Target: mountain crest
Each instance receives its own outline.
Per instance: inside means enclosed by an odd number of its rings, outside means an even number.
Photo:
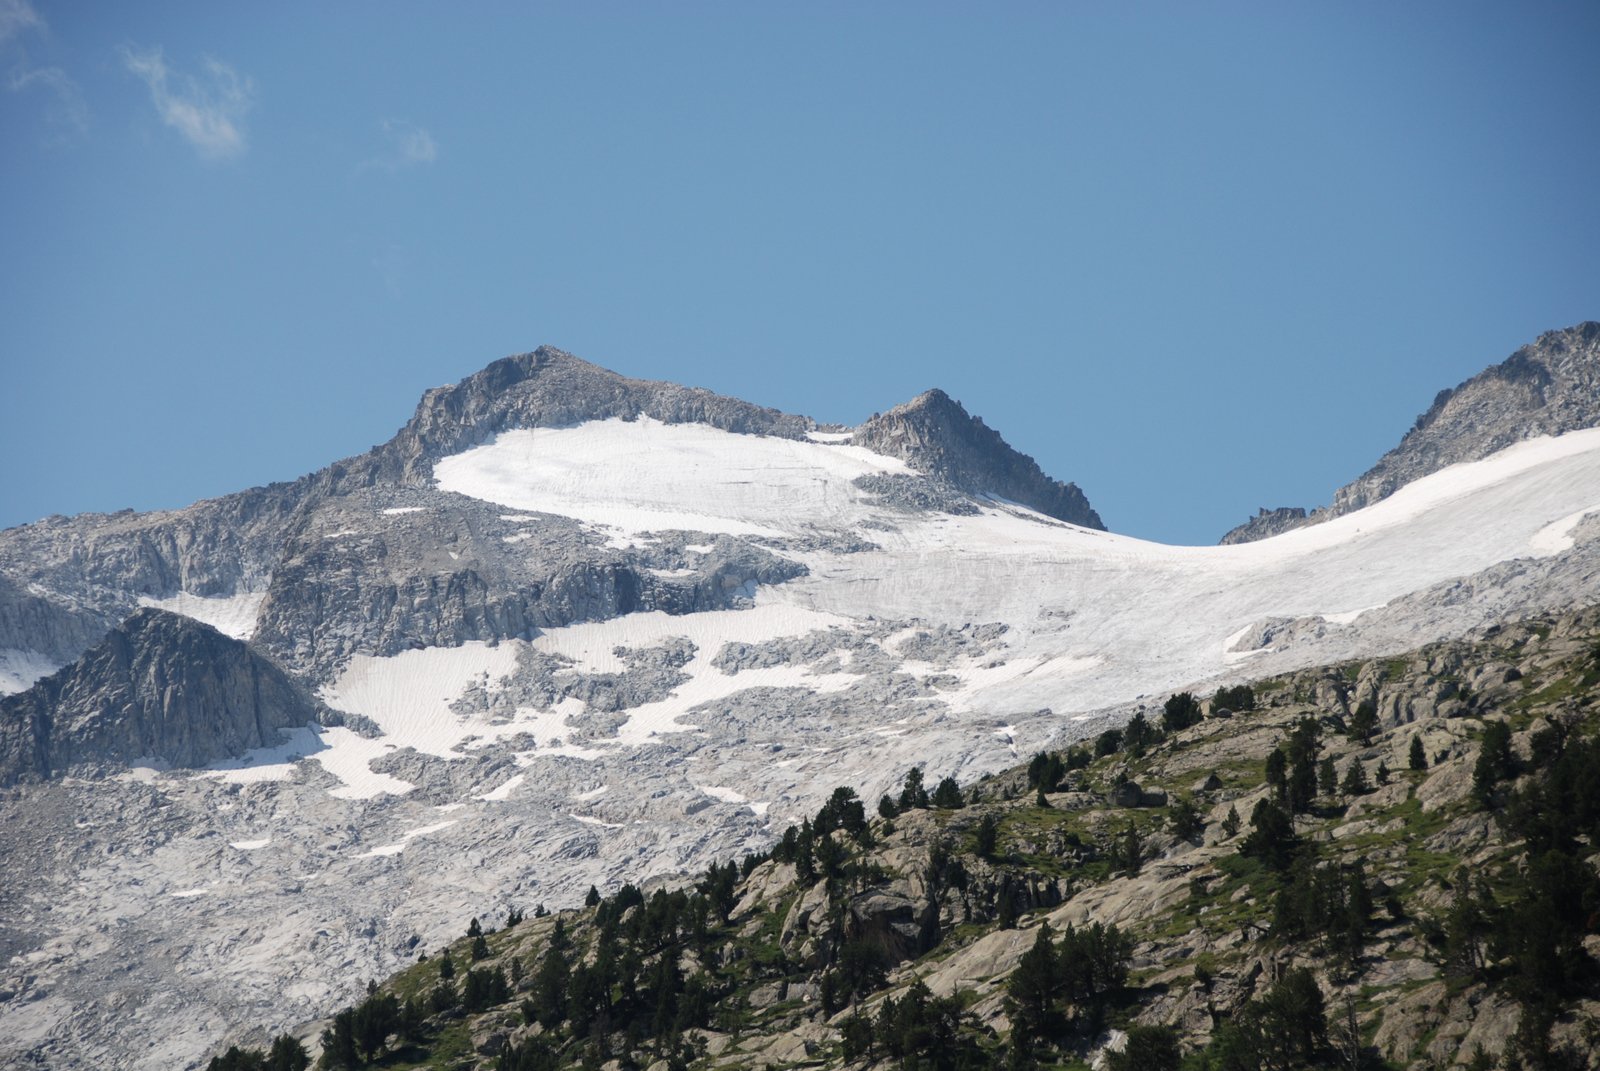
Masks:
[[[1104,524],[1076,484],[1059,482],[1046,475],[1032,458],[1015,450],[995,431],[942,390],[935,387],[884,413],[876,414],[857,429],[850,442],[905,461],[913,469],[944,480],[969,493],[1005,498],[1069,523],[1104,531]]]

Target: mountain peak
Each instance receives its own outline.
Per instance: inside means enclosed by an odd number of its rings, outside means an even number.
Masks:
[[[244,644],[201,622],[160,609],[146,608],[134,613],[75,662],[18,694],[0,700],[0,785],[22,780],[48,779],[76,767],[117,766],[142,757],[156,757],[177,766],[194,767],[281,742],[275,730],[316,722],[322,709],[295,681]]]
[[[876,414],[857,429],[850,442],[900,459],[919,472],[945,480],[965,492],[1008,499],[1069,523],[1104,530],[1104,524],[1076,484],[1059,482],[1046,475],[1032,458],[1013,449],[1001,436],[944,391],[933,387],[887,412]]]

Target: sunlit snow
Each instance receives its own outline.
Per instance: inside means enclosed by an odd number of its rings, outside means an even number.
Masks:
[[[254,634],[260,608],[266,596],[266,592],[244,592],[229,596],[202,596],[181,592],[161,600],[142,595],[138,601],[141,606],[156,608],[200,621],[235,639],[248,640]]]

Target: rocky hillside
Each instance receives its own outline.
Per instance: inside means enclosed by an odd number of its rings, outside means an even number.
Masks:
[[[274,1067],[299,1067],[302,1038],[327,1067],[532,1068],[1163,1068],[1191,1067],[1597,1068],[1600,1053],[1600,609],[1501,626],[1399,657],[1336,665],[1220,690],[1206,702],[1182,693],[1146,717],[967,786],[923,784],[917,771],[869,811],[847,786],[767,853],[712,868],[699,882],[593,891],[585,909],[525,917],[503,897],[480,897],[459,941],[428,951],[350,1010],[276,1041]],[[259,1066],[260,1054],[234,1047],[211,1063],[216,1071]]]
[[[148,608],[133,615],[76,662],[18,694],[0,699],[0,786],[76,773],[107,772],[138,760],[180,767],[196,767],[281,742],[278,730],[308,726],[331,714],[277,667],[240,642],[190,618]]]
[[[1555,435],[1600,425],[1600,323],[1590,321],[1562,330],[1547,332],[1494,366],[1451,389],[1442,390],[1399,443],[1362,476],[1336,491],[1330,504],[1307,513],[1297,508],[1266,510],[1222,537],[1223,544],[1251,541],[1348,513],[1380,500],[1414,480],[1456,463],[1478,460],[1525,439],[1543,435]]]
[[[1102,531],[1105,526],[1077,485],[1053,480],[1043,473],[1033,459],[1010,448],[999,434],[939,389],[933,389],[888,412],[875,415],[853,433],[850,442],[905,461],[914,469],[965,493],[994,496],[1014,501],[1058,519]]]

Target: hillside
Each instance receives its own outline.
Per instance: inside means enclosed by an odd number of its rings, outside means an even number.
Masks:
[[[917,771],[875,807],[845,786],[768,852],[714,866],[698,882],[609,887],[582,909],[490,920],[491,894],[454,943],[427,951],[352,1009],[302,1032],[334,1067],[548,1069],[564,1068],[984,1067],[1243,1068],[1310,1067],[1600,1067],[1600,608],[1501,626],[1402,656],[1296,671],[1197,700],[1183,692],[1155,714],[967,785],[922,783]],[[214,1071],[265,1066],[237,1048],[212,1061]],[[297,1043],[283,1036],[274,1066],[295,1067]]]

